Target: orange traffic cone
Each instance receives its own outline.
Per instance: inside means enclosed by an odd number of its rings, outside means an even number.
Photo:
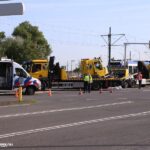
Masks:
[[[80,87],[79,95],[83,95],[83,93]]]
[[[19,96],[18,90],[16,90],[15,93],[16,98],[20,97]]]
[[[52,96],[51,88],[50,90],[49,88],[48,95],[48,96]]]

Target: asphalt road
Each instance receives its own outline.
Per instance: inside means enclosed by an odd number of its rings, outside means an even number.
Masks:
[[[112,94],[108,91],[104,91],[101,93],[94,91],[89,94],[78,95],[78,91],[56,91],[52,92],[52,96],[50,96],[46,93],[39,93],[33,96],[23,96],[24,101],[34,101],[34,103],[30,103],[18,105],[0,106],[0,148],[5,150],[5,145],[7,149],[22,149],[53,150],[150,150],[150,88],[145,88],[143,89],[128,89],[114,90]],[[0,101],[9,100],[15,100],[14,95],[0,95]]]

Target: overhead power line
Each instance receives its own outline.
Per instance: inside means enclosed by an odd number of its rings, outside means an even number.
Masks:
[[[101,35],[101,36],[104,40],[108,46],[108,66],[110,66],[111,56],[111,47],[114,46],[119,46],[117,45],[113,45],[121,39],[121,38],[125,36],[125,34],[112,34],[111,31],[111,26],[109,29],[109,33],[106,35]],[[111,40],[112,36],[119,36],[119,38],[118,38],[114,41],[112,43],[112,38]],[[103,37],[107,36],[108,37],[108,41]]]

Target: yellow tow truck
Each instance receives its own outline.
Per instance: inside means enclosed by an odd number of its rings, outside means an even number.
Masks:
[[[83,88],[83,78],[84,74],[89,73],[91,74],[93,78],[92,89],[97,90],[101,88],[107,88],[111,86],[121,86],[126,88],[127,87],[131,85],[131,83],[130,85],[131,80],[129,80],[127,70],[123,69],[123,70],[118,71],[118,69],[112,68],[112,71],[115,73],[112,77],[111,75],[108,71],[107,67],[103,66],[101,58],[85,59],[81,59],[80,66],[80,76],[75,77],[69,76],[68,72],[66,71],[64,67],[60,67],[59,63],[54,64],[54,61],[55,57],[53,56],[51,57],[50,57],[49,61],[47,60],[40,59],[36,60],[28,61],[23,64],[23,66],[31,76],[38,78],[41,81],[42,85],[42,89],[44,90],[49,87],[56,88],[70,88],[68,89],[77,88]]]

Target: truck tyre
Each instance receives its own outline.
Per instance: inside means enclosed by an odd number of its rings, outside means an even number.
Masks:
[[[128,82],[124,81],[122,84],[122,88],[128,88],[129,86]]]
[[[35,93],[35,88],[32,86],[28,86],[30,87],[27,87],[26,91],[26,95],[34,95]]]
[[[100,88],[100,84],[95,82],[95,83],[92,84],[92,89],[95,90],[99,90]]]
[[[131,82],[131,86],[129,87],[134,88],[136,87],[136,83],[137,82],[133,81]]]

